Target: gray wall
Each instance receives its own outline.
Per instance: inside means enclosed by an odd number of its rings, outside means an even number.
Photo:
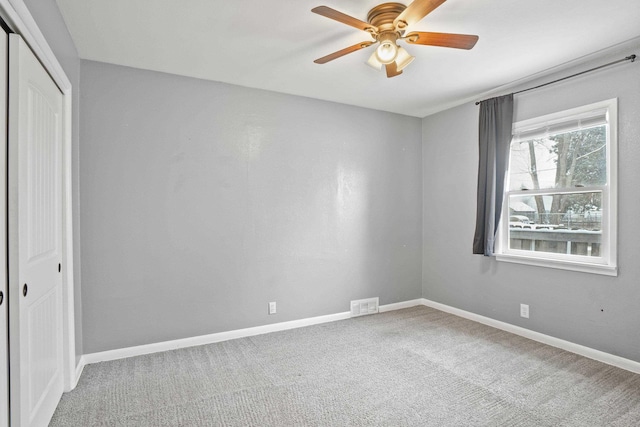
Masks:
[[[516,120],[520,120],[617,96],[620,110],[619,171],[619,274],[617,278],[503,263],[471,254],[477,170],[477,107],[471,103],[423,119],[420,148],[420,120],[307,99],[90,62],[81,63],[54,0],[24,0],[74,86],[73,170],[76,309],[76,352],[80,354],[344,311],[350,299],[379,296],[382,304],[422,297],[635,360],[640,362],[640,299],[638,250],[640,199],[636,185],[640,182],[640,112],[638,63],[621,66],[516,97]],[[79,148],[78,94],[82,93],[82,153]],[[530,304],[531,319],[519,318],[519,303]],[[266,316],[267,301],[278,301],[278,315]],[[83,257],[81,294],[81,243]]]
[[[618,277],[613,277],[498,262],[494,259],[471,254],[474,229],[477,171],[478,107],[470,103],[423,119],[423,296],[428,299],[634,360],[640,362],[640,285],[639,239],[640,233],[640,166],[640,62],[618,66],[565,82],[516,96],[515,120],[522,120],[615,97],[619,98],[619,144]],[[626,52],[580,67],[581,70],[623,57],[634,52]],[[519,317],[519,303],[530,304],[530,319]]]
[[[72,177],[73,209],[74,279],[76,360],[83,354],[82,329],[81,284],[80,226],[79,199],[79,92],[80,61],[76,49],[58,8],[55,0],[23,0],[64,70],[71,83],[73,92],[72,109]]]
[[[81,181],[83,270],[84,350],[88,353],[347,311],[350,300],[378,296],[382,305],[421,297],[421,119],[309,99],[82,60],[81,69]],[[278,314],[267,316],[267,302],[277,301]]]

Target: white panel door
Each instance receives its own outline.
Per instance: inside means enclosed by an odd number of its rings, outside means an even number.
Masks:
[[[4,30],[0,29],[0,427],[8,427],[9,396],[8,391],[8,310],[8,279],[6,266],[7,258],[6,244],[7,238],[5,225],[7,208],[6,179],[6,149],[7,145],[6,134],[7,125],[6,120],[7,88],[8,58],[8,36]]]
[[[8,152],[9,208],[9,309],[11,426],[47,426],[63,393],[62,323],[62,284],[60,266],[62,254],[61,169],[62,119],[63,98],[62,94],[20,36],[11,33],[9,43],[9,148]]]

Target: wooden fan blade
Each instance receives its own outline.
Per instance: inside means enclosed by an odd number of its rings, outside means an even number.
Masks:
[[[356,28],[370,33],[374,33],[378,32],[378,29],[370,24],[345,14],[334,9],[330,8],[326,6],[318,6],[311,10],[311,11],[315,13],[337,21],[351,26]]]
[[[314,63],[323,64],[348,54],[367,47],[375,43],[376,42],[370,41],[365,41],[340,50],[328,55],[321,58],[315,60]]]
[[[389,64],[386,64],[385,69],[386,67],[386,73],[388,78],[394,77],[399,75],[402,74],[402,71],[398,71],[396,62],[395,61]]]
[[[394,25],[401,29],[418,22],[419,21],[447,0],[414,0],[404,11],[400,13],[394,21]],[[398,23],[402,23],[399,26]]]
[[[468,50],[474,47],[479,38],[477,35],[470,35],[446,33],[424,32],[412,32],[408,34],[404,38],[409,44],[416,44],[445,47],[462,49],[466,49]]]

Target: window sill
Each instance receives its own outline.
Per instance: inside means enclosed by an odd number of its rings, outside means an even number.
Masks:
[[[536,258],[529,257],[510,254],[496,254],[495,256],[498,261],[552,268],[559,269],[612,276],[617,276],[617,266],[606,265],[602,264],[584,263],[559,260]]]

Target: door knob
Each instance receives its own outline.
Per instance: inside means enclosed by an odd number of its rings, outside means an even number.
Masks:
[[[0,305],[2,305],[4,296],[2,291],[0,291]]]
[[[27,284],[24,284],[23,289],[23,296],[26,297],[28,292],[28,288]]]

